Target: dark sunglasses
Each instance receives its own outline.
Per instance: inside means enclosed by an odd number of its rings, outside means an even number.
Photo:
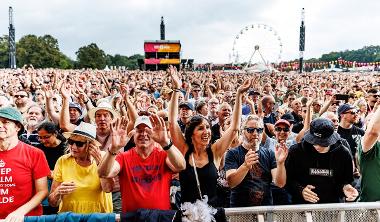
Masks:
[[[346,114],[352,114],[353,115],[358,114],[358,111],[354,110],[352,111],[343,113]]]
[[[74,144],[78,147],[82,147],[87,143],[85,142],[77,141],[70,139],[67,140],[67,141],[69,145],[73,145]]]
[[[247,132],[251,134],[252,133],[256,132],[255,131],[260,134],[263,132],[263,128],[255,128],[251,127],[248,127],[244,128]]]
[[[15,98],[25,98],[27,96],[25,95],[15,95]]]
[[[380,96],[380,95],[375,95],[377,94],[373,95],[371,95],[375,98],[379,98]]]
[[[289,132],[291,130],[287,127],[284,128],[280,127],[275,127],[275,131],[280,132],[281,131],[285,132]]]

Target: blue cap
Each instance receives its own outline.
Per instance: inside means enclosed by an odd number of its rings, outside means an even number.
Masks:
[[[183,102],[179,104],[179,108],[185,107],[193,111],[194,111],[194,107],[192,103],[188,102]]]

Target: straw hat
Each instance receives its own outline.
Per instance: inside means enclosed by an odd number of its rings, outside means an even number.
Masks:
[[[115,111],[110,103],[105,101],[103,101],[99,103],[98,106],[90,110],[89,109],[88,115],[91,121],[94,122],[95,122],[95,115],[97,111],[101,110],[105,110],[111,113],[112,115],[112,119],[117,118],[119,115],[119,113]]]
[[[63,136],[68,139],[69,138],[73,135],[81,136],[84,137],[99,146],[101,145],[96,139],[96,126],[85,122],[81,122],[74,130],[73,132],[65,132],[64,131]]]

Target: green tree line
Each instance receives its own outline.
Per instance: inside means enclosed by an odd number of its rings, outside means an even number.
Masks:
[[[136,54],[128,57],[120,54],[112,55],[107,54],[94,43],[80,47],[76,53],[76,60],[73,60],[61,52],[59,48],[58,40],[50,35],[39,36],[33,35],[25,35],[16,42],[16,57],[17,67],[21,67],[28,64],[32,64],[36,68],[59,68],[63,69],[82,68],[104,69],[106,65],[111,66],[123,66],[129,69],[138,69],[137,59],[143,59],[143,55]],[[0,37],[0,68],[6,68],[9,66],[8,61],[8,51],[9,47],[8,40],[8,36],[6,35]]]
[[[306,60],[305,62],[326,62],[338,60],[340,58],[347,61],[367,62],[379,62],[380,60],[380,46],[366,46],[362,48],[355,50],[348,50],[336,52],[332,52],[325,54],[324,54],[319,58],[315,58]]]

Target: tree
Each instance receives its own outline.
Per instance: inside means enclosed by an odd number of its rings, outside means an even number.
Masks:
[[[9,51],[8,35],[4,35],[3,37],[0,37],[0,68],[8,68],[9,66],[9,58],[8,49]]]
[[[46,35],[38,37],[35,35],[26,35],[21,38],[16,45],[16,53],[18,66],[20,67],[26,64],[33,64],[34,67],[39,68],[51,68],[49,67],[58,68],[73,68],[72,61],[59,50],[58,40],[50,35]]]
[[[84,46],[78,49],[76,53],[77,57],[77,62],[78,68],[90,68],[103,69],[106,65],[106,56],[105,52],[98,47],[95,43],[91,43],[90,45]]]
[[[109,66],[115,66],[117,67],[124,66],[129,69],[131,70],[136,69],[138,68],[138,64],[137,60],[139,59],[143,59],[145,57],[141,56],[143,55],[137,54],[130,56],[130,57],[118,54],[113,55],[115,56],[109,55],[107,55],[107,59],[106,57],[108,67]]]

